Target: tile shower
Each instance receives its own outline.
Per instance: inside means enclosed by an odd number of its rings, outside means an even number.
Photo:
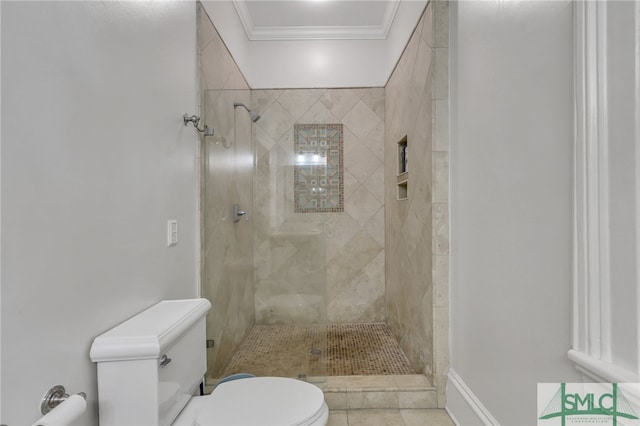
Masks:
[[[258,324],[284,324],[384,322],[384,185],[383,181],[384,109],[384,89],[296,89],[292,90],[252,90],[252,105],[261,111],[262,118],[254,127],[256,158],[256,174],[254,204],[255,311]],[[329,164],[317,166],[299,161],[301,156],[311,158],[315,155]],[[326,200],[318,199],[313,190],[331,194]],[[317,132],[329,133],[328,137],[318,137]]]
[[[449,260],[443,248],[447,201],[442,199],[442,176],[446,176],[446,158],[441,141],[431,142],[440,125],[435,116],[440,106],[437,59],[447,58],[433,29],[446,11],[446,2],[430,2],[386,88],[250,90],[205,12],[199,5],[199,47],[204,116],[217,135],[202,139],[202,287],[202,294],[214,303],[208,322],[207,338],[213,342],[208,358],[210,380],[251,367],[256,374],[325,376],[359,374],[425,374],[428,382],[439,382],[437,404],[443,404],[443,373],[446,366],[446,342],[438,341],[446,306],[442,306],[446,280],[435,272]],[[396,143],[407,136],[411,154],[406,200],[396,199]],[[233,111],[233,101],[243,102],[260,113],[261,119],[252,125],[245,111]],[[249,213],[247,219],[234,224],[229,217],[232,203],[238,203]],[[284,356],[274,347],[302,348],[281,363]],[[279,371],[279,365],[293,367],[292,371]]]

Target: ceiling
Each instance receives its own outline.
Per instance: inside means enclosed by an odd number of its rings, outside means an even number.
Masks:
[[[250,87],[254,89],[297,88],[384,87],[426,6],[428,0],[200,0]]]
[[[316,39],[383,39],[387,37],[400,1],[396,0],[288,0],[281,1],[266,0],[232,0],[249,40],[293,40]]]

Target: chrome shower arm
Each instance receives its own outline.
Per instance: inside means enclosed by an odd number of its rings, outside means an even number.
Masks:
[[[205,124],[203,130],[198,127],[200,121],[200,117],[195,115],[189,116],[186,112],[183,116],[184,125],[187,127],[188,123],[192,123],[194,127],[198,132],[206,134],[204,135],[206,136],[210,136],[214,135],[214,129],[209,127]]]

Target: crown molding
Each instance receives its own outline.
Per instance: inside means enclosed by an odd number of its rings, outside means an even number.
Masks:
[[[245,1],[239,0],[233,0],[233,4],[249,40],[254,41],[303,40],[341,39],[344,40],[379,40],[386,39],[388,35],[400,4],[400,0],[389,1],[382,20],[381,25],[367,26],[296,26],[274,27],[259,27],[254,24],[249,10]]]

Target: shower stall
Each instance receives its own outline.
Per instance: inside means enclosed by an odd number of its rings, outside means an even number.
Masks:
[[[443,378],[447,357],[434,358],[433,322],[447,311],[433,308],[432,255],[445,260],[446,253],[435,252],[444,246],[432,245],[432,221],[440,220],[439,209],[432,215],[432,159],[436,157],[431,142],[433,61],[419,25],[398,65],[386,87],[338,89],[250,89],[206,14],[199,9],[203,122],[214,130],[214,135],[201,136],[202,181],[201,186],[202,296],[210,300],[213,306],[207,319],[208,370],[205,378],[210,383],[234,373],[296,377],[320,383],[330,376],[423,374],[433,384],[435,365]],[[399,176],[396,158],[400,141],[412,146],[408,176]],[[396,196],[401,177],[405,197]],[[236,222],[233,209],[245,212]]]
[[[213,381],[234,373],[297,377],[320,383],[329,375],[412,374],[416,372],[385,324],[384,186],[382,177],[384,165],[384,88],[355,91],[350,89],[288,90],[208,90],[204,97],[205,122],[215,128],[215,135],[204,138],[203,209],[203,295],[212,301],[213,307],[208,324],[209,356],[208,378]],[[350,116],[339,117],[338,103],[349,97],[353,107],[371,115],[350,123]],[[233,221],[233,204],[240,206],[247,213],[238,222]]]

